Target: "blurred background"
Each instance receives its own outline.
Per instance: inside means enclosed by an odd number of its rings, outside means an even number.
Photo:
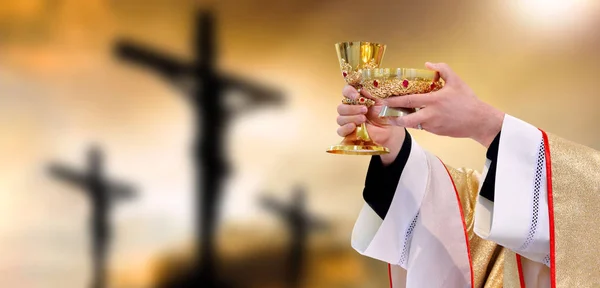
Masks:
[[[358,255],[350,246],[351,227],[363,203],[361,194],[369,157],[329,155],[324,149],[342,140],[336,134],[336,110],[344,86],[333,44],[342,41],[374,41],[389,45],[382,66],[422,68],[426,61],[448,63],[483,100],[544,130],[600,150],[598,78],[600,74],[600,3],[591,0],[415,1],[329,1],[225,0],[219,1],[163,0],[0,0],[0,287],[90,287],[93,277],[92,255],[94,215],[104,215],[110,225],[106,287],[157,287],[176,270],[190,265],[198,232],[195,222],[202,175],[221,178],[225,181],[214,204],[220,210],[214,248],[218,256],[220,271],[231,287],[387,287],[387,265]],[[193,99],[200,94],[188,91],[202,75],[183,80],[164,78],[154,69],[126,61],[114,51],[122,39],[168,54],[193,67],[199,52],[194,46],[199,34],[197,22],[200,11],[208,11],[214,20],[215,80],[234,75],[248,83],[273,90],[279,100],[246,113],[213,112],[214,124]],[[452,166],[482,169],[486,151],[473,141],[437,137],[421,131],[410,131],[417,141]],[[136,190],[133,199],[118,202],[109,209],[94,210],[106,189],[94,190],[85,174],[91,145],[101,146],[105,177]],[[215,175],[200,169],[194,150],[198,141],[220,135],[224,156],[217,159],[228,165],[228,173]],[[59,163],[77,175],[64,182],[47,172],[50,163]],[[300,282],[287,277],[295,267],[289,263],[302,263]],[[246,97],[244,89],[218,96],[234,99]],[[198,127],[220,126],[212,137]],[[299,250],[304,262],[292,258]],[[307,219],[322,224],[305,226]],[[307,241],[292,241],[299,234]]]

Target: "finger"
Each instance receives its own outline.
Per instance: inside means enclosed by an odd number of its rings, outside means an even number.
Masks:
[[[342,104],[338,105],[337,110],[338,114],[343,116],[356,115],[363,114],[367,113],[368,109],[366,106],[360,105],[353,105]]]
[[[370,92],[365,89],[360,89],[360,91],[355,88],[355,87],[348,85],[346,85],[343,90],[342,92],[343,96],[350,99],[357,100],[360,96],[364,96],[366,98],[373,100],[376,104],[381,103],[381,99],[378,98],[371,95]]]
[[[379,98],[372,96],[370,92],[366,89],[361,89],[360,94],[365,97],[372,100],[375,100],[376,103],[382,100],[379,99]]]
[[[384,105],[394,108],[420,108],[426,106],[434,101],[435,97],[430,93],[426,94],[412,94],[401,96],[396,96],[385,99]]]
[[[356,129],[356,125],[353,123],[349,123],[342,126],[338,127],[337,132],[339,136],[344,137],[350,134]]]
[[[353,123],[357,125],[359,125],[366,122],[366,116],[364,115],[353,115],[351,116],[338,116],[337,119],[337,124],[341,126],[345,125],[349,123]]]
[[[396,119],[396,125],[409,128],[413,128],[418,126],[419,124],[423,125],[423,123],[427,122],[428,118],[428,114],[425,109],[422,109],[418,111],[405,116],[400,117]]]
[[[427,62],[425,65],[427,69],[433,70],[439,72],[440,75],[442,79],[446,82],[451,82],[456,76],[456,75],[452,69],[447,64],[443,63],[433,63]]]
[[[354,86],[346,85],[343,89],[342,93],[344,97],[352,99],[356,99],[358,98],[360,94],[359,93]]]

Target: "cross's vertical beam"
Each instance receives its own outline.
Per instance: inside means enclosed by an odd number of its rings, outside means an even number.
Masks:
[[[308,238],[308,233],[311,227],[309,221],[306,209],[306,203],[304,191],[298,188],[294,192],[294,193],[290,209],[290,221],[289,225],[291,240],[290,253],[288,261],[289,265],[288,278],[289,284],[293,287],[299,287],[301,282],[302,274],[304,266],[305,254]]]
[[[93,147],[88,153],[88,184],[89,196],[92,208],[92,216],[90,219],[90,235],[92,235],[92,251],[94,266],[94,273],[93,288],[102,288],[106,287],[106,273],[107,255],[111,239],[109,223],[110,205],[110,197],[107,185],[105,182],[103,169],[104,163],[104,158],[101,151],[97,147]]]
[[[225,103],[215,66],[216,60],[215,25],[213,15],[209,12],[200,12],[196,21],[196,29],[195,52],[197,56],[196,63],[196,83],[198,83],[193,100],[197,110],[196,136],[200,138],[196,140],[196,181],[200,181],[202,185],[196,185],[198,206],[197,227],[200,237],[199,262],[203,281],[211,282],[217,270],[216,265],[215,251],[217,248],[215,239],[221,193],[226,173],[226,162],[224,149],[225,143],[225,132],[226,122]]]

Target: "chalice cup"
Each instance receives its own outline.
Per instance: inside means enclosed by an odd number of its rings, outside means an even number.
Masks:
[[[360,91],[361,87],[361,81],[364,69],[373,69],[379,67],[383,58],[386,49],[386,45],[370,42],[342,42],[335,44],[336,50],[343,78],[348,84],[353,86]],[[330,146],[327,150],[328,153],[350,155],[379,155],[389,153],[389,149],[374,142],[370,137],[367,130],[366,124],[363,123],[351,134],[345,137],[340,144]],[[374,101],[360,97],[361,102],[355,101],[355,103],[349,99],[344,99],[342,103],[349,104],[365,105],[368,107],[372,106]]]
[[[399,97],[414,94],[426,94],[441,89],[445,83],[441,80],[438,72],[423,69],[405,68],[376,68],[374,69],[363,69],[359,78],[355,80],[363,90],[368,91],[374,98],[385,99],[391,97]],[[380,112],[378,117],[401,117],[415,112],[421,108],[393,108],[384,106]]]

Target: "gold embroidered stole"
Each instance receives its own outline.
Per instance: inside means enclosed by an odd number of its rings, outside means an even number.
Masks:
[[[548,134],[548,139],[551,162],[552,187],[551,194],[553,209],[554,231],[554,250],[551,246],[551,252],[555,252],[555,260],[553,269],[555,274],[556,287],[600,287],[600,195],[600,152],[576,143]]]
[[[505,254],[503,250],[507,250],[493,242],[482,239],[474,233],[474,210],[479,188],[479,181],[477,176],[473,170],[467,169],[456,169],[451,167],[447,167],[456,187],[460,200],[465,219],[466,226],[469,240],[469,246],[471,257],[471,264],[473,268],[474,283],[474,287],[493,288],[499,288],[503,287],[503,270]]]

